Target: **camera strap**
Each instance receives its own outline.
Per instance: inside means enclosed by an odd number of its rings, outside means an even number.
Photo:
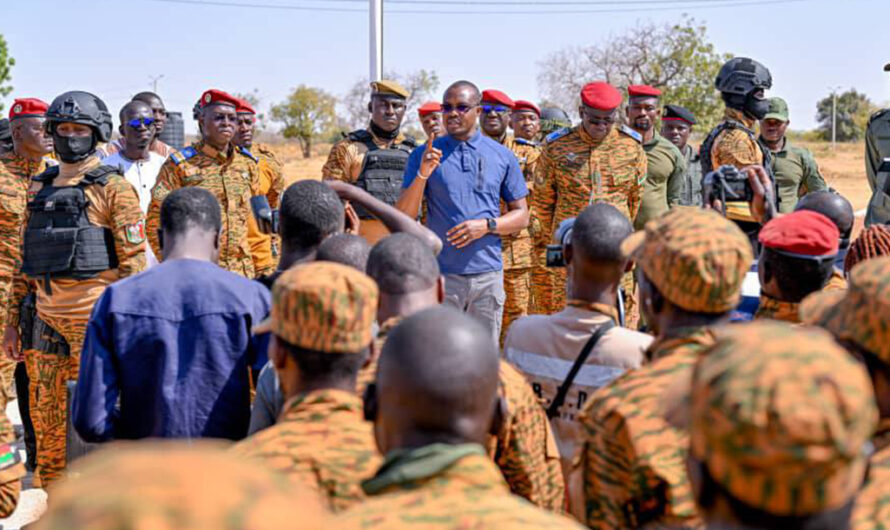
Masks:
[[[610,319],[596,330],[585,344],[572,366],[564,381],[559,387],[557,393],[546,412],[548,419],[552,419],[558,416],[559,409],[563,404],[566,398],[568,391],[573,383],[580,369],[586,362],[592,350],[602,337],[615,326],[614,322]]]

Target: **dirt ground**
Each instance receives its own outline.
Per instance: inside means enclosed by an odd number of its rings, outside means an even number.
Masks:
[[[839,143],[833,151],[829,142],[798,142],[797,144],[808,148],[813,152],[822,173],[828,184],[846,197],[852,202],[855,211],[862,213],[857,216],[856,234],[861,227],[863,215],[870,196],[865,174],[864,157],[864,143]],[[320,144],[313,147],[313,157],[304,159],[298,145],[294,143],[281,143],[272,146],[283,162],[286,178],[289,183],[305,179],[320,179],[322,167],[330,149],[330,144]]]

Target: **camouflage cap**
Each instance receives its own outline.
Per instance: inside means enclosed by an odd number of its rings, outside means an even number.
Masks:
[[[743,280],[753,261],[753,254],[749,240],[736,224],[711,211],[691,208],[677,208],[656,219],[647,222],[644,229],[628,237],[622,245],[622,252],[640,266],[647,277],[670,302],[687,311],[709,313],[725,313],[739,305]]]
[[[307,349],[329,353],[360,353],[371,343],[378,300],[378,287],[370,277],[351,267],[335,263],[320,261],[297,266],[285,271],[276,281],[272,288],[273,302],[270,317],[254,328],[254,333],[271,332],[290,344]]]
[[[885,363],[890,364],[890,323],[886,317],[890,312],[890,257],[880,257],[864,261],[853,269],[848,279],[848,287],[846,291],[822,291],[812,294],[803,301],[800,308],[801,320],[805,323],[825,328],[840,340],[848,340],[875,355]]]
[[[785,100],[779,97],[772,97],[768,99],[769,103],[769,108],[768,113],[764,116],[764,120],[772,119],[787,122],[789,121],[789,111],[787,103]]]
[[[877,424],[878,414],[870,380],[865,368],[836,343],[828,333],[816,328],[798,328],[774,320],[726,326],[716,331],[716,343],[701,358],[693,372],[691,390],[691,456],[706,465],[711,476],[732,496],[750,506],[777,516],[809,515],[841,507],[853,497],[863,482],[871,449],[870,439]]]
[[[297,488],[288,478],[256,465],[241,461],[224,449],[226,445],[204,441],[195,442],[153,441],[149,442],[119,442],[73,464],[68,474],[53,487],[48,510],[33,527],[39,529],[88,528],[98,530],[129,528],[168,530],[247,528],[259,530],[293,527],[295,521],[300,521],[300,528],[325,528],[326,519],[324,507],[314,492]]]

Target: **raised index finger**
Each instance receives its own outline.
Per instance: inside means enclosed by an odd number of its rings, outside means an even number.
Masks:
[[[433,143],[436,138],[437,137],[435,132],[433,132],[429,137],[426,146],[426,151],[424,152],[431,153],[433,148]]]

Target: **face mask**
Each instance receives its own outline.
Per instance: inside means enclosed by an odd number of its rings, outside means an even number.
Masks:
[[[769,100],[762,98],[755,98],[751,93],[746,97],[744,109],[745,113],[757,120],[762,120],[769,111]]]
[[[76,163],[86,158],[94,152],[96,145],[95,134],[85,137],[66,137],[58,135],[58,133],[53,133],[54,148],[59,157],[62,162],[71,163]]]

